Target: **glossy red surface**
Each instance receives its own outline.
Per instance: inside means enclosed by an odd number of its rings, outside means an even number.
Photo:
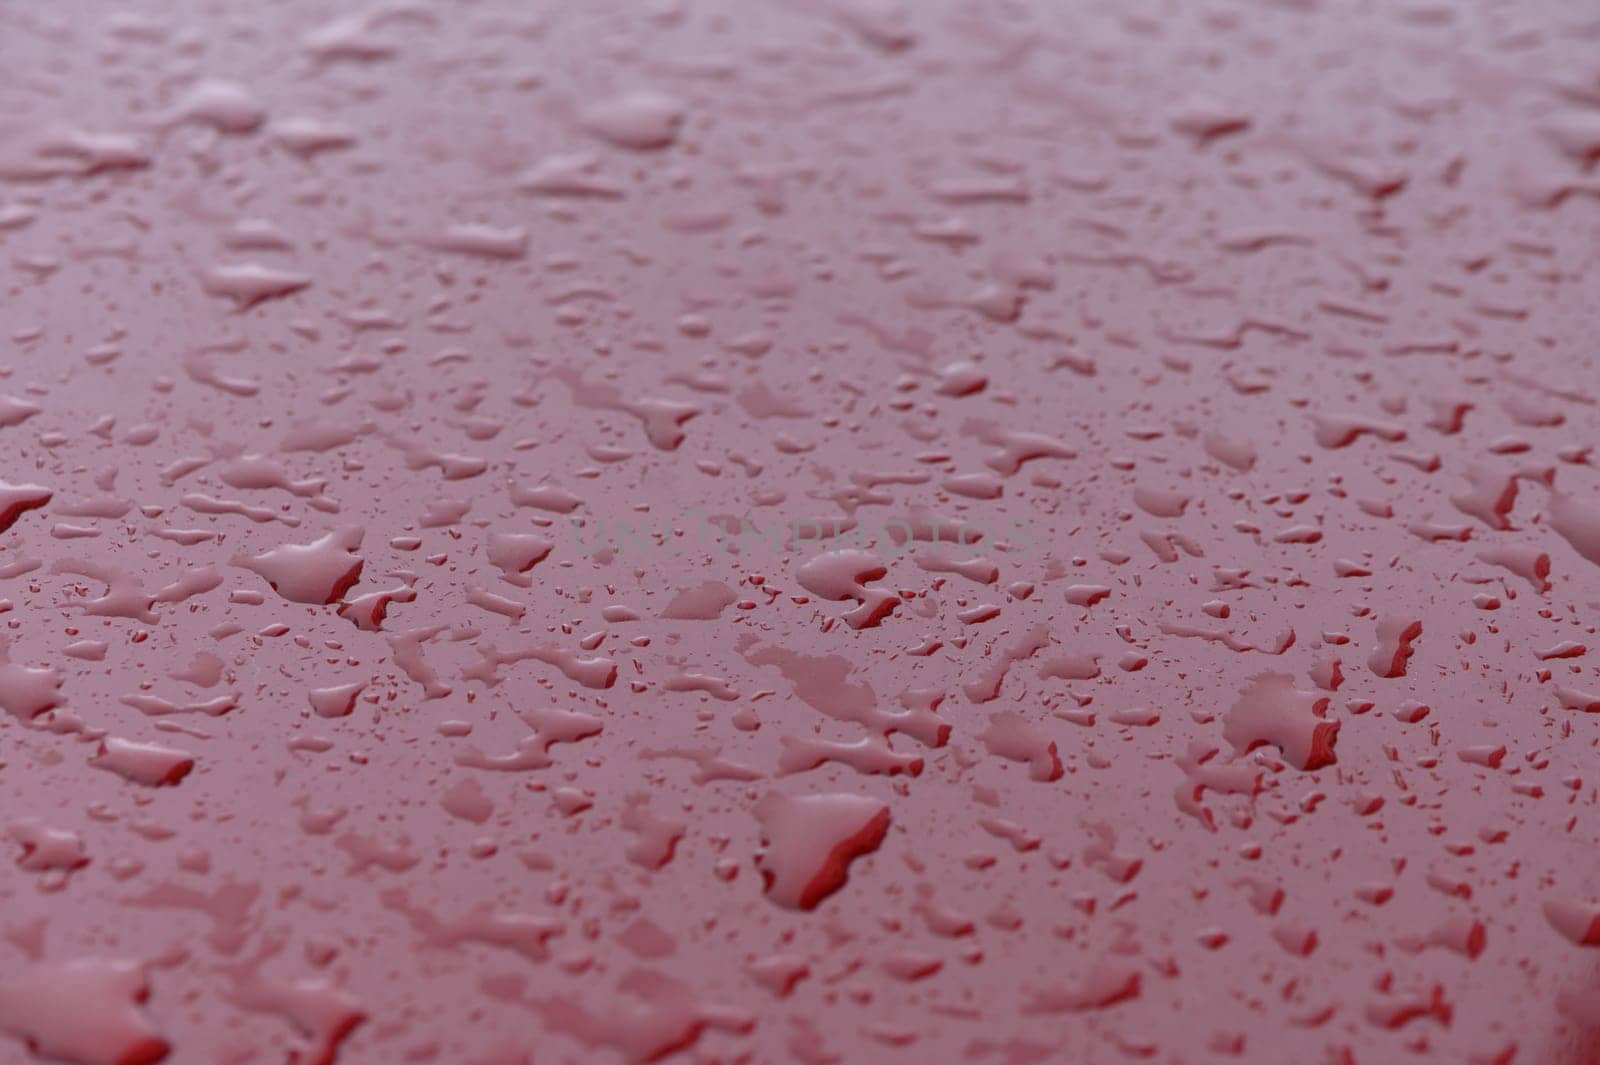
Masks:
[[[762,0],[104,5],[7,4],[0,39],[0,710],[0,1059],[110,1063],[934,1062],[1585,1063],[1600,1055],[1595,742],[1600,736],[1600,476],[1594,468],[1600,290],[1600,15],[1579,0],[1436,3]]]

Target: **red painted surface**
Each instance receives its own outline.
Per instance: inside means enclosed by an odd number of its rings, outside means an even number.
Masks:
[[[1600,18],[1587,3],[815,1],[107,4],[9,4],[0,47],[0,685],[0,1059],[87,1063],[752,1061],[1590,1063],[1600,1042],[1600,868],[1595,817],[1600,698],[1600,371]]]

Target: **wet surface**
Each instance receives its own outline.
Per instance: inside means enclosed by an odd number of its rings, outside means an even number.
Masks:
[[[1581,1063],[1600,1055],[1600,884],[1595,857],[1599,655],[1600,17],[1583,2],[1090,4],[843,0],[341,6],[290,0],[270,5],[9,5],[0,46],[0,722],[0,1059],[87,1063],[727,1061]]]

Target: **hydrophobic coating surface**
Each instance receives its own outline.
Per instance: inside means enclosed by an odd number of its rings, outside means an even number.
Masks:
[[[1600,222],[1600,18],[1576,0],[1435,4],[1316,0],[1176,3],[803,0],[108,5],[6,4],[0,54],[0,768],[0,1060],[137,1063],[964,1062],[1581,1065],[1600,1047],[1595,741],[1600,735],[1600,476],[1595,469]]]

